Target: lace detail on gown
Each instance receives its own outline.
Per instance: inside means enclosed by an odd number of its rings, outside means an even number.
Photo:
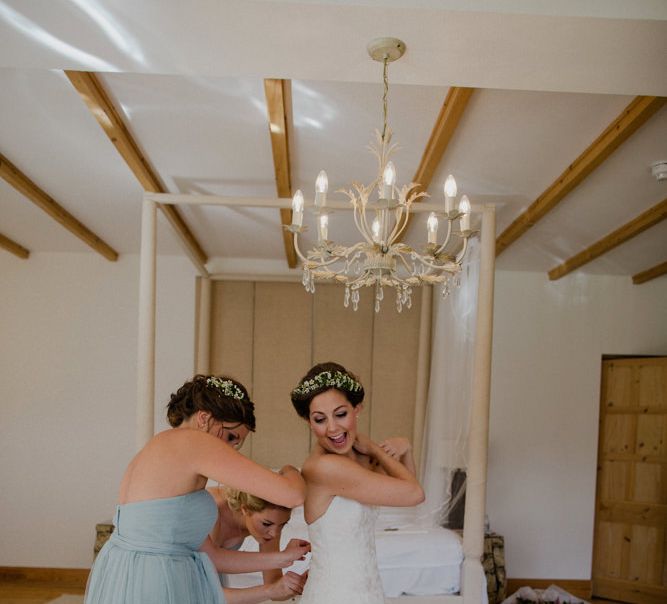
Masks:
[[[312,553],[308,579],[300,604],[385,604],[384,595],[377,565],[375,542],[375,525],[378,513],[376,508],[364,505],[356,501],[336,496],[332,500],[326,512],[308,527]]]

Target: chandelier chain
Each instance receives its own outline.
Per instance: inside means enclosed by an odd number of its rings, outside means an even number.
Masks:
[[[388,102],[387,103],[388,89],[388,66],[389,58],[386,54],[383,61],[384,66],[383,71],[383,76],[384,90],[382,100],[383,98],[383,119],[382,142],[384,143],[386,134],[387,124]]]

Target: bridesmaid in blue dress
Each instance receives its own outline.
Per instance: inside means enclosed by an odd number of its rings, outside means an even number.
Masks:
[[[216,521],[218,513],[215,501],[205,488],[208,478],[255,495],[279,505],[292,508],[304,503],[305,486],[299,472],[289,465],[276,473],[247,459],[236,450],[255,427],[254,407],[244,386],[231,378],[199,375],[186,383],[172,396],[168,406],[167,417],[172,428],[155,435],[130,463],[121,482],[119,500],[114,519],[115,532],[99,553],[91,572],[84,600],[85,604],[238,604],[254,604],[271,598],[285,599],[293,594],[282,584],[282,593],[265,585],[243,590],[230,590],[226,600],[215,567],[206,552],[215,549],[208,535]]]

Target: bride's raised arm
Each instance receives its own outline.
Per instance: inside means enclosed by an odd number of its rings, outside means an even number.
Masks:
[[[356,461],[343,455],[330,455],[326,454],[312,457],[304,464],[303,473],[310,487],[320,489],[331,495],[337,495],[356,500],[364,504],[403,507],[416,505],[424,501],[424,491],[414,475],[405,465],[390,455],[379,445],[364,435],[358,434],[355,443],[355,449],[363,455],[367,455],[377,462],[384,473],[376,472],[361,465]]]

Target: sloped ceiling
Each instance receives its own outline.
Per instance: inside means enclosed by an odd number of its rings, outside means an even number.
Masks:
[[[263,79],[286,78],[291,92],[289,132],[291,184],[312,197],[315,176],[324,167],[330,178],[330,191],[374,178],[374,160],[365,147],[381,121],[381,66],[368,58],[365,45],[374,37],[390,35],[404,39],[408,53],[389,68],[389,121],[401,148],[396,157],[400,182],[412,180],[450,86],[476,88],[427,190],[438,201],[446,174],[452,173],[473,202],[497,204],[499,234],[540,196],[637,96],[667,96],[667,6],[660,1],[514,2],[393,1],[383,2],[175,1],[0,0],[0,154],[121,255],[139,251],[142,188],[75,89],[63,70],[93,71],[166,191],[256,197],[277,196]],[[667,181],[656,182],[649,165],[667,158],[667,108],[662,106],[564,199],[498,257],[499,269],[548,271],[667,198]],[[278,209],[179,207],[180,214],[208,257],[211,269],[288,272]],[[0,180],[0,233],[32,252],[94,252],[5,181]],[[667,260],[667,221],[663,221],[578,270],[585,272],[632,275]],[[182,246],[165,221],[160,220],[159,252],[180,255]],[[334,215],[330,229],[336,238],[353,240],[354,234],[343,213]],[[425,231],[424,216],[412,222],[407,242],[419,245]]]

